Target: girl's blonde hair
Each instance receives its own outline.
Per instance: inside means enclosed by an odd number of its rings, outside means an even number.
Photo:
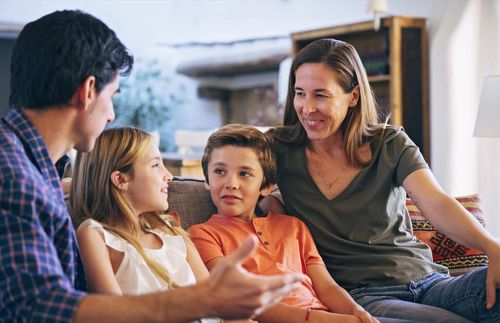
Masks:
[[[347,160],[350,164],[358,166],[366,166],[370,161],[363,160],[359,154],[359,147],[372,137],[383,132],[384,125],[380,123],[375,99],[371,89],[365,69],[358,54],[353,46],[345,42],[334,39],[319,39],[309,44],[297,53],[293,60],[290,72],[283,125],[269,130],[269,134],[278,141],[293,145],[307,144],[307,135],[299,120],[294,105],[296,71],[304,63],[322,63],[335,72],[337,77],[337,81],[345,93],[351,93],[355,87],[359,86],[360,97],[356,106],[349,109],[345,119],[341,126],[344,137],[344,149]]]
[[[93,219],[103,224],[104,228],[116,234],[134,246],[144,259],[151,270],[171,287],[177,287],[165,270],[160,264],[148,257],[138,239],[139,233],[144,230],[157,229],[173,235],[181,235],[187,240],[187,233],[177,225],[175,219],[167,214],[160,214],[160,212],[149,212],[140,214],[138,218],[138,225],[131,203],[111,181],[111,174],[116,170],[134,176],[133,164],[142,156],[152,139],[151,135],[145,131],[132,127],[119,127],[105,130],[97,140],[94,149],[90,152],[78,153],[75,162],[72,174],[72,185],[70,195],[70,206],[72,214],[77,222],[87,218]],[[117,226],[123,222],[131,231],[123,230]]]

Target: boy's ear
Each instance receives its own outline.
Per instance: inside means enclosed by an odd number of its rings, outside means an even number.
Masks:
[[[117,170],[113,171],[110,177],[112,183],[116,188],[122,192],[123,192],[127,191],[128,187],[128,183],[129,179],[127,175]]]
[[[205,189],[210,190],[210,186],[208,182],[207,182],[205,179],[204,184]]]
[[[260,190],[260,194],[263,198],[264,197],[270,194],[274,185],[272,184],[270,184]]]
[[[71,105],[84,110],[88,108],[90,104],[95,98],[96,94],[95,87],[95,77],[91,75],[84,79],[84,81],[79,85],[71,99]]]

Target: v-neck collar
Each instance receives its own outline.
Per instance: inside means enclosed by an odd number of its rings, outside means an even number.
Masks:
[[[314,188],[315,191],[325,200],[331,203],[342,199],[342,197],[350,192],[353,189],[351,188],[356,186],[356,182],[360,181],[369,168],[371,168],[374,163],[375,159],[377,159],[379,154],[379,150],[381,149],[381,145],[378,144],[381,139],[378,135],[371,139],[370,144],[370,149],[372,154],[372,158],[369,164],[360,171],[351,181],[346,187],[346,188],[337,195],[330,199],[325,196],[316,183],[313,179],[311,175],[307,166],[307,162],[306,145],[302,145],[301,148],[302,161],[304,169],[306,169],[307,176],[308,180]]]

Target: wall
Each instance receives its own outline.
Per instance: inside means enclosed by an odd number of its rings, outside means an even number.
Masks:
[[[462,1],[438,1],[435,9],[430,17],[430,51],[431,117],[432,161],[434,173],[445,190],[454,195],[477,193],[481,194],[488,228],[496,237],[500,237],[500,218],[498,214],[500,209],[500,171],[498,167],[500,160],[500,138],[476,138],[472,136],[478,107],[482,81],[485,75],[500,74],[500,63],[499,58],[500,50],[498,17],[500,17],[500,1]]]

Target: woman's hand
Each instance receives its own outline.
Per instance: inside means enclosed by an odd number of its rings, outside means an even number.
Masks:
[[[500,288],[500,243],[493,246],[492,251],[488,250],[487,252],[489,263],[487,272],[486,283],[486,308],[491,310],[495,304],[496,300],[496,296],[497,288]]]

